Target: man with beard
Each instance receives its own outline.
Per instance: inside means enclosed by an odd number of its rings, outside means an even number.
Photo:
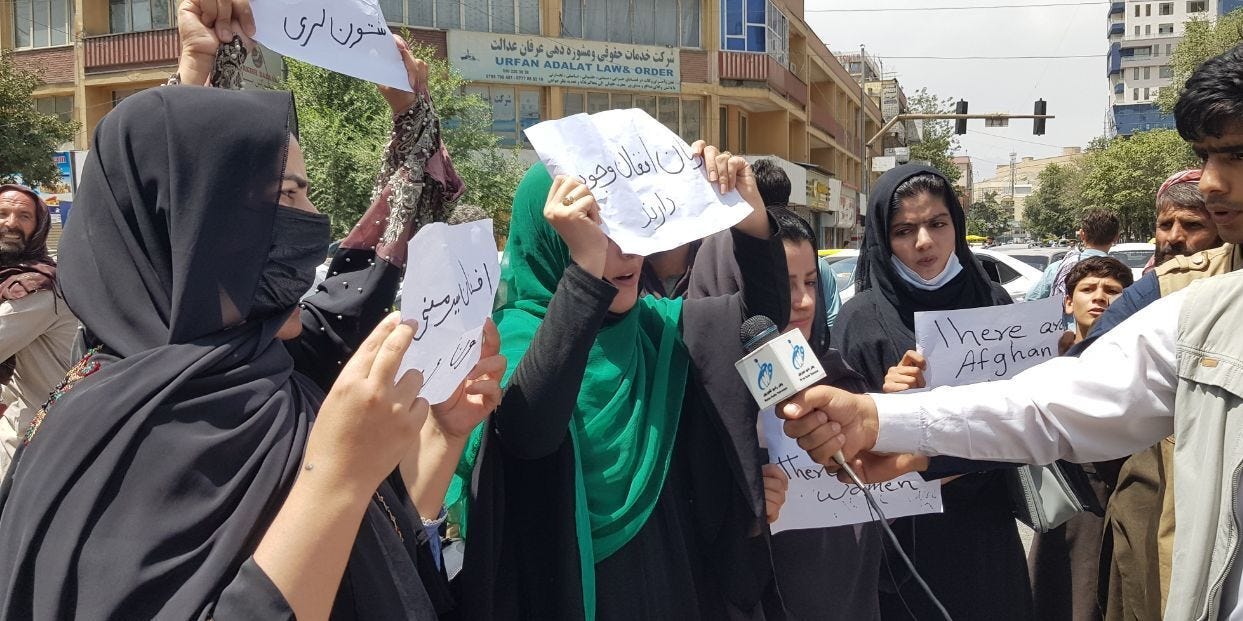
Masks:
[[[51,227],[51,216],[47,206],[34,191],[19,185],[0,185],[0,362],[0,407],[4,408],[0,429],[0,474],[7,470],[22,433],[51,393],[62,381],[71,363],[70,353],[79,324],[55,289],[56,265],[48,253],[47,240]]]
[[[1200,169],[1190,169],[1175,174],[1165,181],[1157,193],[1157,228],[1155,233],[1156,247],[1152,263],[1145,273],[1177,256],[1187,256],[1222,245],[1223,241],[1218,235],[1217,227],[1206,210],[1204,197],[1198,187],[1201,176]]]

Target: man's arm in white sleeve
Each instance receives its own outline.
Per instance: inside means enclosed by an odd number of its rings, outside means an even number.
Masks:
[[[40,290],[16,300],[8,300],[0,303],[0,361],[6,360],[29,345],[46,331],[56,318],[53,304],[64,304],[65,302],[56,298],[56,294],[49,290]]]
[[[1173,413],[1176,385],[1176,342],[1179,316],[1186,293],[1179,291],[1148,306],[1099,339],[1080,357],[1055,358],[1005,381],[939,389],[915,394],[874,395],[880,425],[875,452],[949,455],[974,459],[1046,464],[1062,458],[1077,462],[1099,461],[1126,456],[1150,446],[1173,432]]]

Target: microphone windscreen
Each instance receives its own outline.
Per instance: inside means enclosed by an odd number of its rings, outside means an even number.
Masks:
[[[740,331],[740,341],[746,351],[750,353],[779,335],[777,327],[771,319],[762,315],[758,315],[748,318],[742,325]]]
[[[467,204],[458,204],[452,210],[446,220],[446,224],[455,225],[487,219],[489,215],[479,206]]]

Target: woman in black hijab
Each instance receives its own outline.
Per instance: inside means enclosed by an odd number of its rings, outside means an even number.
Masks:
[[[944,311],[1011,303],[1003,288],[991,282],[967,245],[964,212],[948,181],[932,167],[905,164],[882,175],[874,188],[856,274],[857,295],[844,305],[830,338],[832,345],[842,351],[848,364],[863,375],[871,392],[881,391],[890,368],[898,365],[907,351],[915,349],[914,314],[921,311]],[[1031,617],[1031,597],[1024,557],[1003,477],[998,472],[978,472],[947,482],[942,490],[944,513],[897,519],[892,525],[920,573],[955,620],[1025,619]],[[938,619],[939,614],[889,549],[887,562],[882,566],[881,606],[883,619]],[[985,471],[998,465],[934,458],[924,478],[936,478],[955,473]]]
[[[336,255],[320,291],[298,306],[329,241],[329,222],[309,204],[291,94],[273,91],[233,92],[189,86],[154,89],[129,97],[100,123],[61,249],[59,279],[67,302],[84,325],[91,350],[39,414],[0,492],[0,616],[5,618],[280,619],[432,619],[451,605],[425,523],[437,515],[457,455],[450,444],[430,442],[479,421],[499,400],[495,337],[465,388],[439,410],[416,398],[422,378],[395,373],[414,332],[388,313],[404,266],[406,241],[418,226],[444,215],[443,203],[462,189],[439,144],[439,130],[413,60],[405,53],[415,92],[396,120],[375,202]]]

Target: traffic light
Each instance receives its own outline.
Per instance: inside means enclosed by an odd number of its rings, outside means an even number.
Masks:
[[[965,134],[967,130],[967,119],[957,119],[955,123],[955,133],[959,135]],[[968,103],[964,100],[960,100],[956,103],[955,114],[962,114],[964,115],[968,113]]]
[[[1046,119],[1040,118],[1034,119],[1033,130],[1033,135],[1044,135]],[[1040,99],[1035,102],[1034,109],[1034,115],[1045,115],[1047,107],[1045,100]]]

